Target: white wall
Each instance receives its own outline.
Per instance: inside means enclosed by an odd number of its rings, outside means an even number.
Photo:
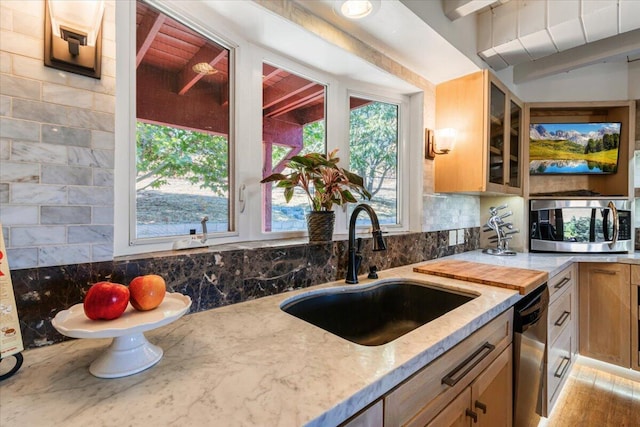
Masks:
[[[442,1],[438,0],[399,0],[403,4],[443,37],[452,45],[466,56],[480,68],[487,68],[487,64],[477,55],[477,21],[475,15],[469,15],[452,21],[443,14]]]
[[[577,69],[569,72],[515,85],[514,90],[518,97],[525,102],[544,102],[601,101],[635,99],[629,97],[629,73],[627,63],[603,63]]]

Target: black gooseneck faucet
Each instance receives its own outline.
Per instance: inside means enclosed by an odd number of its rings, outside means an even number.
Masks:
[[[374,210],[367,204],[360,204],[355,207],[350,217],[349,230],[348,257],[348,262],[346,278],[346,283],[350,284],[354,284],[358,283],[358,271],[362,260],[362,256],[360,252],[360,247],[356,248],[355,240],[357,215],[364,210],[369,216],[372,223],[373,251],[379,251],[386,250],[386,244],[384,240],[377,216]]]

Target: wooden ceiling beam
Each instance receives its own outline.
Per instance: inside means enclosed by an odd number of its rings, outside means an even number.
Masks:
[[[263,124],[263,143],[268,144],[273,144],[295,148],[303,148],[303,130],[301,125],[272,118],[265,118]]]
[[[219,135],[229,135],[229,109],[218,104],[212,100],[212,95],[210,90],[195,88],[185,96],[180,96],[166,84],[172,79],[169,73],[143,64],[138,70],[136,118],[155,123],[162,123],[172,126],[198,130]],[[216,95],[217,99],[221,95]]]
[[[350,100],[350,109],[352,110],[372,103],[373,101],[365,99],[355,97],[351,97]]]
[[[263,63],[263,84],[265,85],[273,78],[280,74],[281,74],[282,70],[269,64],[265,63]]]
[[[268,111],[265,111],[263,115],[266,117],[276,117],[297,109],[320,99],[324,99],[324,87],[317,88],[317,87],[309,91],[301,97],[294,100],[290,100],[286,103],[282,105],[272,109]]]
[[[227,51],[224,49],[217,49],[208,44],[202,47],[187,63],[178,76],[178,94],[183,95],[202,78],[206,76],[193,71],[193,66],[199,63],[208,63],[215,69],[216,64],[218,63],[227,56]]]
[[[268,108],[292,97],[308,89],[316,86],[321,87],[324,91],[324,87],[316,83],[295,75],[289,75],[289,76],[281,80],[277,84],[263,88],[263,109],[268,109]]]
[[[165,15],[149,11],[151,12],[145,15],[138,27],[136,33],[136,67],[138,67],[142,61],[145,55],[151,46],[154,40],[165,20]]]

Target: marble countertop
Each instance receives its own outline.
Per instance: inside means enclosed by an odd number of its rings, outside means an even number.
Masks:
[[[347,419],[465,338],[516,302],[520,297],[515,291],[416,273],[411,265],[380,272],[380,280],[401,277],[428,282],[439,286],[477,294],[477,298],[441,317],[385,345],[370,347],[353,344],[281,311],[279,307],[282,302],[296,295],[323,287],[343,286],[344,282],[331,283],[188,315],[171,324],[145,334],[151,342],[163,348],[164,356],[157,365],[136,375],[117,379],[99,379],[88,373],[88,366],[110,344],[110,339],[78,339],[24,352],[24,364],[18,374],[2,382],[0,393],[0,425],[90,425],[94,426],[181,425],[287,426],[298,425],[320,426],[335,425]],[[636,254],[603,256],[579,255],[519,254],[514,257],[494,257],[477,251],[454,256],[464,260],[547,271],[552,276],[574,261],[615,262],[637,262]],[[373,281],[361,278],[361,286]]]

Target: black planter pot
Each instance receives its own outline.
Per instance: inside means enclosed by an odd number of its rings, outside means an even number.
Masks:
[[[309,242],[323,242],[332,241],[335,219],[335,211],[313,211],[306,215],[309,238]]]

